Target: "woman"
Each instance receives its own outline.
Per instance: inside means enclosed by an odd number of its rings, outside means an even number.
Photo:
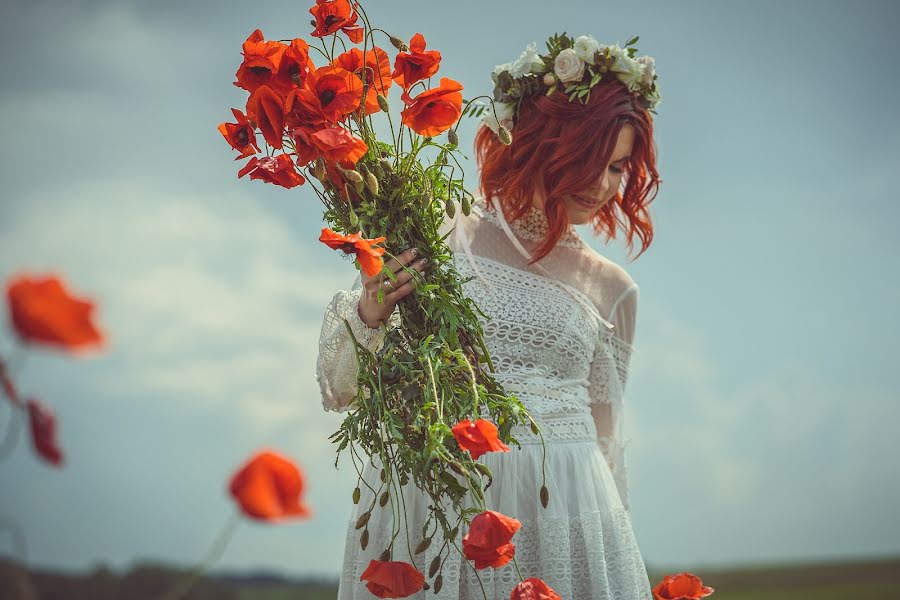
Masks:
[[[647,248],[653,236],[648,206],[659,186],[650,110],[659,101],[650,57],[633,60],[625,48],[602,46],[585,35],[551,54],[553,73],[531,45],[514,64],[497,66],[495,97],[506,99],[476,135],[481,195],[468,218],[458,213],[443,226],[460,275],[473,277],[463,289],[491,317],[482,323],[498,382],[522,401],[540,423],[546,448],[546,482],[552,501],[543,509],[538,499],[542,468],[541,440],[524,427],[512,430],[523,446],[507,452],[488,452],[477,459],[492,469],[493,483],[485,493],[488,507],[523,523],[513,539],[521,579],[538,576],[565,600],[651,598],[650,585],[630,520],[623,436],[623,396],[634,339],[638,286],[622,267],[591,249],[572,226],[590,223],[609,240],[623,227],[630,247],[636,234]],[[421,273],[427,280],[427,266],[410,248],[385,263],[398,274],[395,284],[382,275],[358,277],[351,291],[339,291],[328,306],[322,328],[317,373],[326,410],[346,411],[356,392],[356,365],[352,343],[342,320],[347,318],[356,336],[374,351],[384,338],[379,323],[398,326],[397,302],[412,292]],[[443,583],[440,593],[418,592],[414,598],[483,598],[507,598],[520,579],[514,564],[476,571],[454,551],[442,565]],[[392,533],[391,510],[374,511],[368,525],[372,541],[361,551],[355,520],[372,499],[364,485],[363,497],[349,520],[339,599],[373,598],[359,578],[371,559],[379,557]],[[428,500],[410,483],[403,489],[405,516],[399,538],[415,540],[427,514]],[[548,89],[595,79],[585,104]],[[413,557],[396,549],[392,559],[413,562],[424,572],[441,545]],[[514,80],[537,76],[544,88],[522,92]],[[367,481],[377,481],[381,464],[366,465],[363,475]],[[510,131],[514,137],[508,146],[498,140]],[[385,287],[384,303],[376,301],[379,287]]]

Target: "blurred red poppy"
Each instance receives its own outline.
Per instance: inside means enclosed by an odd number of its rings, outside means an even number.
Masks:
[[[652,590],[655,600],[698,600],[710,595],[715,591],[712,587],[704,586],[701,579],[697,576],[688,572],[666,575],[663,580]]]
[[[408,89],[416,82],[431,77],[438,71],[442,57],[440,52],[435,50],[425,51],[426,43],[421,33],[417,33],[410,39],[409,52],[399,52],[395,59],[392,77],[402,88]]]
[[[450,78],[442,78],[439,87],[426,90],[414,98],[410,98],[407,92],[403,93],[401,97],[407,108],[401,112],[402,123],[406,125],[421,136],[435,136],[453,126],[460,118],[462,111],[462,85]]]
[[[511,449],[498,438],[498,429],[493,423],[485,419],[478,419],[474,423],[466,419],[453,426],[452,432],[461,449],[469,451],[474,459],[478,459],[483,453],[494,451],[507,452]]]
[[[290,155],[282,154],[277,156],[260,158],[254,156],[238,173],[238,179],[249,173],[251,179],[257,179],[287,188],[291,188],[305,183],[305,179],[296,169]]]
[[[512,560],[515,553],[515,547],[511,540],[513,536],[522,525],[519,521],[495,511],[486,510],[474,517],[471,522],[469,531],[463,538],[462,543],[464,556],[468,560],[474,560],[476,570],[492,567],[500,567]]]
[[[29,418],[32,441],[35,450],[46,462],[58,467],[62,464],[63,457],[56,438],[56,419],[54,413],[46,406],[35,398],[28,398],[26,402]]]
[[[560,596],[542,580],[538,578],[528,578],[518,584],[511,592],[510,600],[561,600]]]
[[[383,561],[372,559],[360,577],[360,581],[367,581],[366,586],[370,592],[379,598],[406,598],[422,589],[425,579],[424,575],[409,563],[397,561]]]
[[[243,44],[242,51],[244,58],[236,74],[237,81],[233,84],[252,93],[260,86],[267,83],[278,72],[282,56],[287,49],[285,44],[274,41],[265,41],[261,29],[256,29]]]
[[[218,130],[232,147],[241,153],[235,160],[249,157],[259,152],[256,142],[254,129],[245,115],[240,110],[232,108],[232,112],[238,122],[234,123],[222,123],[218,126]]]
[[[305,483],[303,474],[296,464],[282,455],[270,450],[263,450],[251,457],[233,476],[229,485],[229,491],[245,515],[256,520],[276,522],[294,518],[309,518],[313,513],[303,499]]]
[[[383,266],[383,255],[386,249],[371,247],[375,244],[385,241],[386,237],[380,237],[369,239],[361,238],[361,232],[352,234],[342,235],[326,227],[322,229],[319,240],[334,249],[341,250],[347,254],[354,253],[358,260],[364,272],[371,277],[379,273]]]
[[[92,301],[72,296],[65,288],[62,280],[53,274],[43,278],[35,278],[25,275],[20,275],[10,280],[7,285],[7,295],[12,323],[20,339],[25,342],[47,345],[74,352],[89,346],[102,346],[105,342],[105,338],[92,321],[91,316],[95,307]]]
[[[360,43],[364,35],[364,29],[356,24],[359,16],[357,10],[351,6],[349,0],[317,0],[316,5],[308,11],[315,17],[316,26],[311,35],[318,37],[323,37],[341,30],[355,43]]]

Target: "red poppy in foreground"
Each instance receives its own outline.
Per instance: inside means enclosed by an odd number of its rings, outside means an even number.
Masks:
[[[291,518],[308,518],[313,514],[302,498],[305,486],[303,474],[298,466],[280,454],[269,450],[263,450],[255,455],[234,474],[229,485],[229,492],[238,503],[243,513],[252,519],[273,522],[280,521]]]
[[[521,526],[520,521],[491,510],[486,510],[472,519],[469,531],[463,538],[462,544],[464,557],[468,560],[474,560],[476,570],[492,567],[496,568],[504,565],[513,559],[515,552],[515,547],[511,540],[513,536]]]
[[[258,179],[284,187],[288,189],[305,183],[305,179],[296,169],[289,155],[283,154],[276,157],[266,157],[262,158],[254,157],[238,172],[238,179],[249,173],[251,179]]]
[[[435,50],[425,51],[426,42],[421,33],[417,33],[410,39],[409,52],[401,52],[396,55],[392,77],[403,89],[409,89],[414,83],[433,76],[439,69],[442,56],[440,52]]]
[[[237,109],[231,109],[237,121],[236,123],[221,123],[217,128],[232,148],[239,151],[240,155],[235,160],[249,157],[259,152],[255,137],[254,129],[247,118],[244,113]]]
[[[652,590],[655,600],[698,600],[710,595],[715,591],[712,587],[704,586],[701,579],[697,576],[688,572],[666,575],[663,580]]]
[[[56,418],[52,411],[46,406],[34,398],[29,398],[26,402],[29,418],[32,442],[36,452],[47,462],[57,467],[61,465],[63,457],[56,438]]]
[[[473,423],[467,419],[453,425],[452,432],[462,450],[470,451],[473,459],[477,459],[484,453],[493,451],[508,452],[510,448],[498,438],[498,429],[493,423],[485,419],[478,419]]]
[[[12,324],[22,341],[58,347],[73,352],[88,346],[99,346],[105,343],[104,337],[91,320],[95,306],[93,302],[70,295],[59,277],[52,275],[42,278],[32,278],[26,275],[21,275],[11,280],[7,286],[7,294]]]
[[[308,10],[316,20],[315,29],[311,35],[318,37],[323,37],[339,30],[343,31],[354,43],[360,43],[364,35],[364,29],[356,24],[358,19],[358,13],[348,0],[317,0],[316,5]]]
[[[366,586],[370,592],[379,598],[402,598],[410,596],[422,589],[425,579],[424,575],[409,563],[396,561],[382,561],[373,559],[360,577],[360,581],[367,581]]]
[[[384,236],[370,239],[362,238],[361,232],[347,235],[342,235],[326,227],[322,229],[319,240],[332,248],[341,250],[348,254],[355,253],[362,269],[370,277],[382,271],[384,248],[374,248],[373,245],[387,240]]]
[[[561,600],[560,596],[542,580],[538,578],[528,578],[518,584],[512,591],[510,596],[510,600]]]
[[[421,136],[435,136],[453,126],[459,119],[462,113],[462,96],[460,92],[463,88],[461,84],[449,78],[441,78],[439,87],[430,89],[412,98],[405,91],[401,97],[407,108],[401,112],[402,123],[406,125]]]

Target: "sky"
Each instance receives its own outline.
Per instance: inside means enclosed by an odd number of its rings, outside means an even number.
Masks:
[[[662,98],[655,124],[662,186],[650,209],[656,231],[650,248],[634,262],[622,239],[605,244],[580,228],[593,247],[625,268],[642,289],[627,398],[632,521],[644,558],[652,567],[688,570],[708,566],[875,556],[900,553],[900,481],[889,463],[899,452],[900,372],[897,366],[900,242],[898,76],[895,2],[582,1],[497,3],[393,0],[365,5],[374,23],[404,39],[419,31],[444,56],[440,74],[462,82],[466,97],[491,93],[490,70],[558,31],[621,44],[639,34],[638,53],[655,56]],[[23,436],[13,455],[0,464],[0,517],[14,520],[26,534],[29,565],[78,571],[102,563],[121,568],[146,559],[189,565],[200,558],[236,510],[225,490],[230,473],[254,451],[269,446],[295,459],[306,472],[313,520],[275,526],[242,521],[216,568],[239,570],[268,569],[295,576],[338,576],[356,475],[345,455],[336,470],[329,438],[342,416],[324,412],[314,374],[320,320],[334,292],[352,286],[355,268],[318,241],[323,208],[308,186],[288,190],[235,177],[239,164],[215,128],[245,101],[245,93],[232,85],[242,42],[256,27],[272,38],[310,37],[308,2],[10,1],[0,4],[0,127],[10,135],[0,147],[0,274],[60,272],[75,291],[98,300],[97,319],[111,341],[105,352],[77,358],[49,351],[29,351],[15,377],[22,391],[46,401],[57,413],[66,463],[60,471],[38,462]],[[469,155],[477,122],[467,119],[460,128],[461,145]],[[0,324],[0,356],[10,356],[13,331]],[[9,535],[0,534],[0,554],[12,552]],[[474,188],[477,171],[470,160],[466,180]],[[9,407],[0,402],[0,425],[9,419]]]

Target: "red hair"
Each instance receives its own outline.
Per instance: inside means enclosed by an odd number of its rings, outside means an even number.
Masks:
[[[657,171],[652,119],[649,113],[617,78],[608,76],[593,88],[588,103],[570,102],[564,93],[557,92],[550,96],[541,94],[522,98],[514,128],[512,145],[504,146],[491,129],[483,125],[476,134],[475,148],[480,175],[479,191],[488,204],[498,199],[509,221],[517,220],[530,210],[535,190],[539,190],[545,199],[544,210],[548,225],[548,235],[534,251],[533,264],[550,252],[569,225],[563,196],[584,193],[593,187],[608,167],[620,131],[627,123],[632,126],[635,134],[632,154],[623,167],[622,187],[600,209],[592,221],[594,232],[606,234],[606,241],[616,238],[617,225],[624,229],[629,250],[633,248],[634,236],[641,238],[642,248],[635,258],[641,255],[651,243],[654,230],[647,206],[655,197],[661,180]]]

